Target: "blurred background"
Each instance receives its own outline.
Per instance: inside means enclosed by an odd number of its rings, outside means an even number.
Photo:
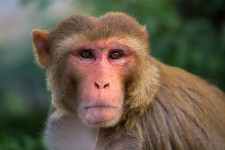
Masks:
[[[0,150],[40,150],[44,149],[41,138],[41,136],[46,119],[48,106],[50,102],[50,94],[45,85],[45,70],[36,65],[32,54],[31,35],[31,29],[38,28],[49,29],[59,20],[76,12],[86,13],[94,16],[98,16],[110,11],[123,11],[136,18],[141,24],[146,25],[147,29],[150,33],[151,54],[160,60],[171,65],[180,67],[201,77],[225,90],[225,0],[211,0],[207,1],[201,0],[106,0],[33,0],[0,0]]]

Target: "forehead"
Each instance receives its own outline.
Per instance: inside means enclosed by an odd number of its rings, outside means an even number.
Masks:
[[[134,51],[134,48],[138,47],[144,49],[145,49],[144,45],[138,40],[133,38],[125,37],[127,38],[120,38],[114,37],[106,38],[95,40],[90,40],[82,38],[79,38],[79,36],[73,36],[73,38],[68,38],[61,41],[57,44],[58,49],[65,50],[69,51],[78,49],[82,48],[105,49],[109,48],[118,49],[125,49]]]
[[[112,38],[104,39],[99,39],[95,41],[90,41],[90,44],[95,46],[96,47],[103,49],[112,46],[110,47],[114,46],[117,46],[119,49],[119,46],[124,47],[128,47],[127,44],[128,46],[130,42],[129,39],[120,39],[113,37]]]

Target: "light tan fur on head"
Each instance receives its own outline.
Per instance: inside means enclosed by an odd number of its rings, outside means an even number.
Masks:
[[[140,115],[143,110],[143,106],[147,106],[153,97],[157,90],[158,84],[158,77],[159,79],[158,71],[154,65],[148,66],[145,64],[149,64],[148,47],[148,35],[144,27],[143,27],[135,20],[129,16],[123,13],[112,12],[98,18],[94,18],[86,15],[80,14],[76,14],[70,17],[65,19],[61,22],[57,24],[55,28],[52,29],[46,37],[46,41],[45,41],[48,46],[45,52],[49,52],[48,80],[48,84],[53,93],[54,97],[58,97],[54,100],[55,105],[60,108],[65,107],[68,109],[68,102],[62,102],[62,99],[64,99],[65,91],[66,87],[64,86],[66,81],[62,77],[62,73],[65,68],[65,61],[64,57],[67,53],[71,51],[70,47],[78,41],[96,41],[100,39],[104,39],[115,38],[122,41],[125,44],[134,52],[138,66],[133,66],[133,70],[136,70],[130,74],[129,86],[127,86],[126,91],[125,110],[129,112],[136,112]],[[149,95],[145,92],[151,90],[153,94]],[[151,73],[153,78],[147,78]],[[124,114],[125,119],[128,116]],[[138,108],[136,111],[132,110]],[[33,34],[36,32],[34,30]]]

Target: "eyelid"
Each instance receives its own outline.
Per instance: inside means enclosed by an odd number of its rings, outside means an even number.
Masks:
[[[84,51],[91,51],[89,52],[93,53],[93,50],[89,48],[80,48],[82,49],[78,49],[79,54],[80,53]]]
[[[125,54],[123,50],[119,49],[112,49],[109,54],[114,53],[112,52],[117,52],[121,54],[121,55]]]

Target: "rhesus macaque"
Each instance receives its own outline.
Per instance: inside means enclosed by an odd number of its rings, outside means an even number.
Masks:
[[[225,149],[225,94],[215,86],[209,84],[198,77],[184,71],[175,67],[168,66],[160,62],[149,55],[148,36],[146,29],[139,24],[135,19],[123,13],[111,12],[97,18],[81,14],[76,14],[62,21],[49,31],[37,29],[33,30],[32,35],[34,47],[34,53],[40,65],[47,69],[47,84],[52,93],[52,101],[44,137],[48,149],[53,150],[163,150],[171,149],[184,150],[190,149],[197,150],[215,149]]]

